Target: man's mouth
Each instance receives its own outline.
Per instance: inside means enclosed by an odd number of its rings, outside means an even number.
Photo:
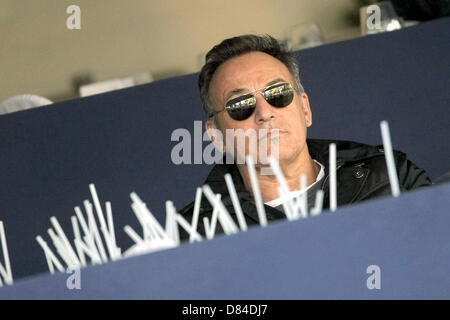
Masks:
[[[267,138],[274,139],[279,137],[281,135],[287,133],[287,131],[279,129],[267,129],[265,133],[260,131],[259,141],[265,138]]]

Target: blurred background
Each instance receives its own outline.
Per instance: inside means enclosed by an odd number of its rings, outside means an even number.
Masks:
[[[149,0],[0,0],[0,102],[19,94],[35,94],[55,102],[112,89],[134,85],[199,71],[204,61],[204,55],[215,44],[228,37],[249,33],[263,34],[268,33],[280,39],[293,50],[297,50],[361,36],[360,8],[377,1],[347,0],[169,0],[162,1]],[[397,12],[411,16],[413,20],[428,20],[447,13],[442,7],[436,9],[434,3],[444,3],[448,11],[448,1],[398,0],[392,2]],[[69,30],[65,24],[70,15],[66,11],[67,7],[74,4],[81,8],[81,29]],[[422,14],[414,16],[417,5],[422,9]],[[96,86],[88,84],[110,81]]]

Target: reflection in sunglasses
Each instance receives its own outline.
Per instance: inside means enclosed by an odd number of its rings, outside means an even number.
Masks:
[[[232,118],[239,121],[244,120],[250,117],[256,107],[256,99],[255,94],[260,93],[268,103],[274,107],[280,108],[288,106],[293,101],[293,93],[294,91],[292,85],[288,83],[281,83],[260,89],[232,99],[227,102],[225,108],[231,117]]]

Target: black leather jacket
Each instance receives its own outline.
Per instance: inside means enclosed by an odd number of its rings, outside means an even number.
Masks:
[[[311,157],[325,166],[325,177],[322,181],[321,188],[324,192],[324,198],[323,209],[329,208],[328,152],[330,143],[336,143],[337,149],[336,155],[337,161],[337,207],[379,197],[391,195],[391,191],[384,154],[383,146],[372,146],[354,142],[329,140],[307,139],[307,144]],[[218,164],[212,169],[205,182],[214,192],[222,194],[222,201],[237,224],[235,213],[224,178],[225,173],[230,173],[233,179],[243,212],[248,225],[259,224],[257,213],[252,194],[246,190],[242,178],[236,165],[232,164]],[[425,186],[431,185],[431,181],[424,170],[419,168],[406,158],[404,153],[394,150],[394,154],[401,192]],[[204,235],[203,217],[212,218],[212,207],[204,195],[202,199],[198,224],[198,231]],[[286,217],[284,213],[265,204],[265,209],[268,222]],[[188,221],[192,221],[194,202],[183,208],[180,212]],[[182,239],[186,239],[187,235],[183,230],[180,234]],[[218,223],[216,233],[224,232]]]

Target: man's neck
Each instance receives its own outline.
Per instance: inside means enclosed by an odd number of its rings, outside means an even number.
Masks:
[[[305,174],[307,178],[307,187],[316,181],[317,176],[320,171],[320,166],[314,162],[309,154],[307,146],[300,155],[294,161],[288,162],[280,162],[280,167],[284,175],[290,191],[299,190],[300,188],[300,178],[302,174]],[[276,199],[280,196],[278,191],[279,183],[275,175],[261,175],[260,168],[256,167],[257,177],[263,201],[266,202]],[[253,191],[251,186],[251,182],[247,167],[246,165],[237,165],[247,190],[252,193]]]

